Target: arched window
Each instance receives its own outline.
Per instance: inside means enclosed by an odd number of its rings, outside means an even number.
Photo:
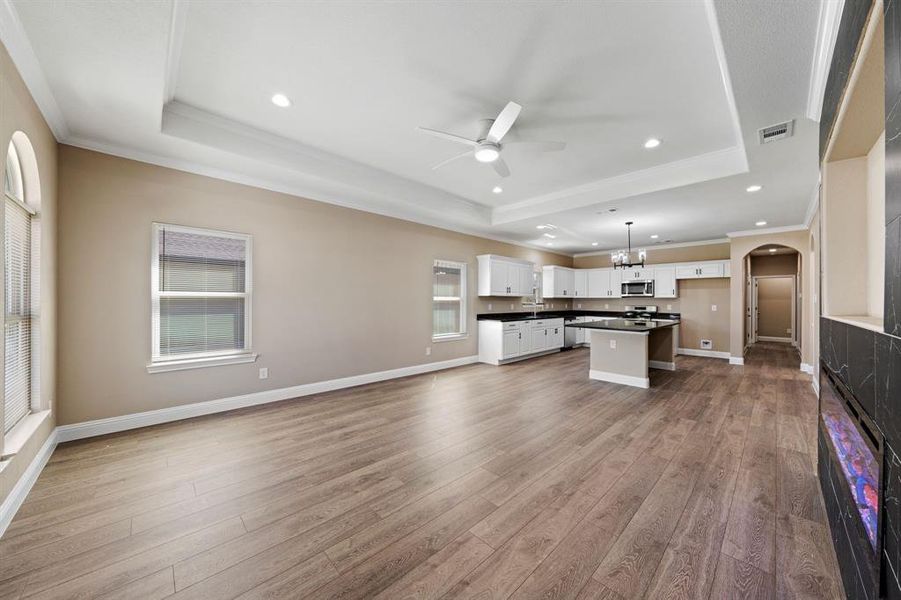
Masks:
[[[35,408],[33,351],[36,329],[36,288],[34,279],[37,271],[37,253],[33,247],[36,212],[27,170],[23,166],[23,154],[33,162],[35,154],[23,133],[17,132],[8,146],[4,179],[5,204],[4,213],[4,284],[5,294],[4,339],[5,350],[3,432],[8,432]],[[32,176],[36,175],[36,165],[29,165]]]

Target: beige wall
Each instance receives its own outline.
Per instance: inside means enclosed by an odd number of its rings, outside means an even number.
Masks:
[[[60,313],[60,423],[67,424],[461,357],[477,354],[475,314],[491,304],[509,306],[511,299],[477,299],[477,254],[492,253],[528,259],[541,264],[572,265],[572,258],[457,233],[61,145],[60,150],[60,294],[66,298]],[[144,368],[150,357],[150,279],[151,223],[157,221],[253,234],[253,350],[261,354],[257,363],[151,374]],[[468,262],[469,338],[434,344],[431,339],[431,267],[434,258]],[[269,380],[258,380],[258,368],[269,367]]]
[[[793,281],[791,277],[777,277],[772,276],[759,279],[757,288],[758,316],[758,325],[757,332],[759,336],[782,338],[790,338],[792,325]]]
[[[867,281],[867,314],[871,316],[882,317],[884,312],[885,246],[885,131],[881,135],[867,155],[866,249]]]
[[[786,232],[737,237],[731,238],[731,262],[730,299],[730,352],[733,357],[742,357],[744,353],[744,334],[745,304],[744,299],[747,274],[744,269],[747,254],[762,246],[773,244],[786,246],[799,252],[802,258],[799,285],[802,299],[810,297],[811,282],[810,261],[804,259],[809,256],[810,230],[799,230]],[[800,334],[802,363],[811,364],[813,354],[811,338],[808,331],[810,327],[806,325],[809,309],[807,303],[802,301],[799,322],[802,323]]]
[[[730,258],[730,246],[728,242],[705,244],[681,247],[659,248],[651,247],[647,249],[647,263],[652,265],[675,262],[683,262],[709,260],[721,260]],[[574,268],[600,268],[612,266],[609,251],[591,255],[575,256],[574,261]]]
[[[822,297],[825,315],[865,315],[869,309],[868,292],[868,268],[860,265],[868,263],[868,244],[865,239],[867,228],[867,160],[865,156],[823,164],[823,192],[821,210],[824,244],[820,250],[823,263]]]
[[[41,261],[39,325],[40,331],[39,370],[40,401],[42,406],[51,410],[50,416],[14,457],[0,464],[0,504],[4,500],[53,430],[56,423],[55,400],[57,355],[56,338],[57,317],[56,310],[57,177],[57,143],[4,48],[0,47],[0,140],[4,154],[14,132],[21,131],[27,135],[34,150],[38,168],[41,202],[39,217],[41,224],[40,257]]]
[[[790,254],[778,254],[771,256],[751,256],[751,276],[795,275],[798,273],[798,253],[792,253]]]

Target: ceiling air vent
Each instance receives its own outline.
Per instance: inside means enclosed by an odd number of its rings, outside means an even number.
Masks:
[[[793,133],[793,120],[759,129],[759,140],[760,144],[764,144],[786,138],[791,137]]]

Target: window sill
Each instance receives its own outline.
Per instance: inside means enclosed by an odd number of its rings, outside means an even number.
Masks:
[[[2,460],[5,461],[19,452],[50,415],[50,409],[37,412],[33,412],[25,417],[10,430],[5,436],[3,442],[3,453]]]
[[[435,343],[455,341],[467,339],[469,336],[465,333],[463,334],[436,336],[432,336],[432,342]]]
[[[249,363],[255,362],[258,356],[256,353],[243,353],[241,354],[196,358],[181,360],[173,360],[162,362],[151,363],[147,365],[147,372],[152,374],[156,373],[210,367]]]

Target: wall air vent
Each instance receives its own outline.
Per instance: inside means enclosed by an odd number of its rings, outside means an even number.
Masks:
[[[762,128],[758,130],[759,138],[759,143],[764,144],[793,136],[793,120],[790,121]]]

